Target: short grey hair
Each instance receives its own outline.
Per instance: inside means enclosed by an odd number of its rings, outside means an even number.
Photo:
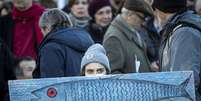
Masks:
[[[73,25],[68,14],[67,14],[61,10],[57,8],[51,8],[53,9],[48,9],[44,12],[40,18],[39,23],[39,27],[42,28],[48,27],[52,30],[53,30],[60,27],[72,27]]]

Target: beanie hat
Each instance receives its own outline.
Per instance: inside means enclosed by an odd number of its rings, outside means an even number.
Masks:
[[[92,0],[89,4],[88,11],[89,15],[93,18],[94,18],[95,13],[100,9],[106,6],[111,6],[110,1],[108,0]]]
[[[92,63],[99,63],[103,65],[110,74],[111,71],[109,61],[107,55],[106,57],[106,52],[103,46],[99,44],[95,44],[90,47],[88,49],[82,59],[81,64],[81,71],[82,73],[84,68],[87,64]]]
[[[134,11],[140,12],[144,14],[146,16],[154,16],[152,7],[146,2],[143,0],[125,0],[124,6],[123,7],[129,10]]]
[[[184,10],[187,8],[187,0],[154,0],[153,5],[153,7],[158,9],[163,12],[168,13],[174,13],[179,11]]]

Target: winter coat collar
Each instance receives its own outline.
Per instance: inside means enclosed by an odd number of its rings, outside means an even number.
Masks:
[[[201,22],[200,19],[201,21],[201,19],[197,14],[196,16],[194,11],[192,11],[188,10],[190,11],[185,11],[179,12],[175,14],[168,20],[167,24],[166,24],[161,32],[163,36],[163,41],[164,41],[169,37],[170,37],[172,33],[171,32],[172,30],[178,26],[178,24],[182,23],[183,22],[191,23],[192,24],[196,25],[201,28],[201,23],[197,23],[199,22]]]
[[[91,18],[86,16],[87,17],[83,17],[79,18],[74,15],[71,13],[69,14],[71,21],[72,19],[72,23],[73,23],[75,27],[82,28],[86,27],[88,25]]]
[[[92,21],[90,21],[89,25],[87,27],[89,26],[90,29],[92,29],[98,33],[96,34],[99,34],[104,35],[109,26],[109,25],[105,27],[101,27],[101,26],[97,24]]]

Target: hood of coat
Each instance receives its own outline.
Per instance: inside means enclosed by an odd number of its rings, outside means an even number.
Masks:
[[[170,18],[165,26],[164,26],[162,31],[161,32],[163,36],[163,40],[164,40],[171,35],[168,34],[172,34],[168,32],[171,31],[172,27],[173,29],[180,24],[184,23],[188,23],[194,25],[200,29],[201,29],[201,17],[197,15],[196,15],[194,11],[183,11],[176,13]]]
[[[44,38],[42,43],[40,47],[41,49],[46,43],[51,42],[56,42],[67,46],[78,51],[86,51],[90,45],[91,46],[94,43],[92,39],[89,34],[85,31],[81,29],[77,28],[66,28],[59,30],[55,32],[50,33]]]

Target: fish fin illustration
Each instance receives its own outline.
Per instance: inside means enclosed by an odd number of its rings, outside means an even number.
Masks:
[[[185,101],[194,101],[194,100],[184,97],[179,96],[175,96],[173,97],[165,97],[154,100],[152,101],[182,101],[180,100]],[[182,100],[182,98],[183,98],[183,99]]]
[[[180,101],[180,100],[176,98],[181,98],[182,97],[188,99],[188,101],[194,101],[186,90],[186,88],[190,80],[191,76],[189,77],[179,85],[178,84],[178,88],[181,88],[182,92],[181,96],[172,96],[159,98],[155,100],[152,101]]]
[[[191,100],[192,101],[194,101],[192,97],[190,95],[186,90],[186,88],[188,85],[190,81],[191,77],[191,74],[186,80],[179,85],[180,86],[181,86],[183,94],[182,95],[182,96],[187,98]]]
[[[35,92],[37,91],[34,91],[30,93],[32,94],[31,97],[32,95],[31,100],[32,101],[36,101],[42,98],[40,98],[40,96]]]
[[[187,86],[191,78],[191,76],[189,77],[178,86],[180,86],[185,89]]]

